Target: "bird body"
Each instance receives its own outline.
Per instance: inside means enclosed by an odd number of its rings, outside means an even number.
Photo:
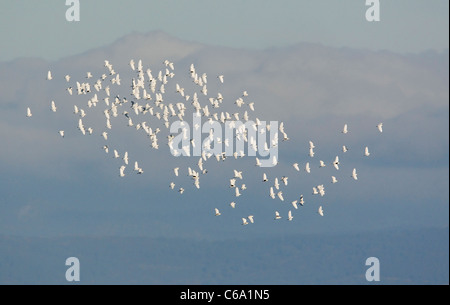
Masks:
[[[378,129],[381,134],[383,131],[383,123],[379,123],[377,126]]]
[[[339,158],[337,155],[334,162],[333,161],[333,165],[337,171],[338,169],[339,171],[339,167],[340,161],[339,163]]]
[[[120,174],[119,172],[120,177],[125,177],[124,169],[125,171],[126,167],[125,166],[121,166],[119,170]]]
[[[311,173],[309,162],[307,164],[306,162],[305,170],[307,173]]]
[[[282,218],[277,210],[275,213],[275,220],[278,220]]]
[[[51,108],[52,112],[56,112],[57,110],[57,108],[54,101],[52,101],[51,104]]]
[[[292,221],[293,220],[292,211],[289,211],[288,214],[288,219],[287,217],[288,221]]]
[[[356,168],[354,168],[352,173],[352,177],[354,180],[358,180],[357,173],[356,172]]]
[[[345,124],[343,129],[342,132],[343,134],[347,134],[348,132],[348,128],[347,124]]]
[[[318,214],[323,217],[324,215],[323,207],[321,205],[318,210]]]

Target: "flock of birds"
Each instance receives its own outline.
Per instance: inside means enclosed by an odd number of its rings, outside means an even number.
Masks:
[[[229,121],[242,119],[247,122],[255,110],[255,103],[246,100],[249,95],[246,90],[234,102],[237,112],[233,113],[220,110],[226,100],[222,94],[209,95],[208,86],[209,77],[206,73],[198,74],[193,63],[187,72],[198,91],[191,94],[177,82],[170,90],[169,84],[175,75],[174,64],[168,60],[164,61],[164,68],[153,75],[153,71],[149,68],[145,70],[141,59],[137,63],[131,59],[128,67],[137,74],[131,80],[131,99],[113,93],[113,89],[121,86],[122,80],[109,61],[105,60],[104,64],[105,70],[96,81],[92,81],[94,77],[90,71],[86,73],[85,80],[70,84],[71,79],[70,75],[63,76],[67,84],[66,90],[68,95],[88,96],[85,106],[73,105],[73,113],[78,119],[78,129],[82,135],[90,135],[95,134],[93,128],[85,125],[84,118],[90,114],[85,109],[97,108],[99,103],[103,100],[104,129],[98,133],[108,144],[108,134],[113,128],[113,123],[116,118],[123,117],[127,126],[145,134],[150,140],[152,149],[159,149],[159,135],[164,127],[169,131],[171,120],[184,121],[187,111],[191,111],[206,118],[211,122],[215,121],[223,123]],[[202,176],[207,174],[206,164],[209,159],[214,157],[219,162],[224,161],[228,157],[223,153],[214,156],[205,149],[195,166],[186,168],[187,175],[192,178],[194,187],[200,190],[200,180]],[[288,185],[288,176],[272,178],[273,183],[268,187],[270,199],[285,201],[282,188]],[[122,159],[123,163],[119,169],[119,177],[124,178],[128,174],[127,169],[131,163],[128,152],[119,153],[117,149],[111,149],[106,143],[102,148],[107,154],[112,153],[114,159]],[[237,199],[247,190],[247,185],[242,183],[244,174],[241,170],[233,170],[233,175],[230,179],[230,187]],[[164,97],[167,89],[178,95],[179,101],[175,103],[165,102]],[[313,187],[312,195],[325,196],[325,188],[324,183]],[[270,125],[263,126],[259,119],[255,118],[256,123],[254,127],[262,134],[270,130]],[[292,208],[296,210],[305,204],[305,197],[301,194],[299,199],[291,202]],[[242,218],[242,225],[254,224],[255,220],[253,214]],[[145,172],[139,165],[139,161],[134,161],[133,173],[141,175]],[[171,190],[177,191],[182,195],[186,190],[182,187],[176,187],[176,183],[172,181],[169,186]],[[190,150],[199,144],[190,139],[190,145],[181,148],[189,155]],[[315,154],[315,144],[309,140],[309,157],[313,158]],[[283,141],[289,140],[283,123],[280,123],[279,130],[283,135]],[[167,145],[173,149],[174,134],[167,135]],[[339,172],[340,159],[337,155],[331,164]],[[201,144],[207,147],[215,140],[211,131],[208,140]],[[58,109],[55,101],[50,101],[50,111],[56,113]],[[245,151],[234,152],[234,159],[245,157]],[[223,75],[217,75],[217,86],[221,86],[225,80]],[[309,161],[304,166],[304,171],[310,175],[312,166]],[[182,170],[179,166],[173,169],[173,176],[178,177]],[[262,183],[269,184],[269,175],[263,172]],[[295,163],[291,165],[296,172],[301,172],[300,163]],[[357,169],[353,168],[351,176],[354,180],[358,180]],[[291,222],[294,218],[291,208],[287,214],[287,220]],[[316,210],[320,216],[324,216],[324,209],[322,205]],[[217,206],[214,210],[214,215],[218,217],[223,215]],[[346,134],[350,131],[346,123],[340,133]],[[32,118],[32,110],[28,106],[26,113],[27,118]],[[370,157],[369,148],[365,146],[363,156]],[[319,160],[319,169],[328,166],[323,160]],[[275,211],[275,220],[283,219],[279,211]],[[53,80],[52,72],[48,70],[47,81]],[[383,123],[376,125],[379,132],[383,133]],[[331,178],[331,183],[336,184],[338,180],[334,174]],[[59,130],[59,136],[65,138],[65,130]],[[341,153],[346,153],[349,149],[343,144]],[[242,135],[246,142],[255,140],[248,139],[244,131]],[[268,145],[278,146],[278,138]],[[233,209],[237,207],[236,201],[229,204]],[[251,148],[257,151],[256,143],[252,142]],[[260,160],[256,157],[256,166],[261,166]],[[189,137],[188,133],[184,135],[185,139]],[[267,151],[268,144],[264,143]],[[239,137],[238,132],[234,138]],[[193,126],[197,129],[201,126]]]

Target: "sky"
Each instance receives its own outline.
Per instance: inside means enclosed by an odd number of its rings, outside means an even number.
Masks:
[[[134,236],[209,241],[277,238],[298,234],[360,234],[401,229],[448,228],[449,218],[449,106],[448,1],[380,1],[380,22],[366,22],[364,1],[190,1],[98,1],[81,1],[80,22],[67,22],[64,1],[8,1],[0,11],[0,33],[0,208],[0,236],[51,237],[78,236]],[[199,158],[173,158],[167,148],[165,127],[150,116],[135,116],[128,104],[119,108],[119,117],[111,120],[113,127],[106,142],[100,134],[106,130],[104,119],[104,89],[97,92],[100,103],[90,109],[87,104],[92,95],[68,95],[67,88],[86,81],[86,72],[92,72],[94,82],[105,72],[112,96],[133,98],[130,94],[131,79],[138,76],[129,68],[130,59],[139,60],[156,75],[167,68],[162,64],[166,59],[174,63],[176,76],[166,85],[165,104],[184,101],[174,88],[179,83],[191,97],[197,91],[203,106],[209,103],[189,77],[189,67],[194,63],[198,74],[208,74],[208,97],[225,96],[221,109],[232,114],[245,109],[261,120],[283,122],[290,140],[279,143],[279,165],[272,169],[256,168],[254,158],[206,162],[207,174],[201,176],[201,190],[196,190],[187,174],[187,167],[195,168]],[[160,149],[154,151],[144,133],[128,126],[123,111],[129,112],[135,124],[143,119],[160,128]],[[129,167],[125,179],[118,178],[122,159],[116,160],[102,149],[105,144],[121,153],[129,152],[131,162],[138,161],[145,174],[136,176]],[[263,173],[268,173],[272,184],[275,177],[289,176],[289,186],[283,189],[285,202],[269,199],[269,186],[261,181]],[[242,170],[247,189],[239,199],[228,185],[234,169]],[[79,117],[73,114],[74,104],[86,110],[85,125],[94,128],[93,136],[83,136],[77,128]],[[104,60],[109,60],[122,79],[121,86],[112,84]],[[312,196],[312,186],[325,184],[326,194],[323,198]],[[298,199],[305,194],[306,205],[294,211],[291,201]],[[256,221],[243,229],[241,218],[254,214]],[[243,109],[236,108],[234,101],[248,91]],[[341,169],[337,173],[331,164],[337,154],[341,159]],[[308,157],[310,140],[316,144],[315,158]],[[313,166],[311,176],[303,170],[307,161]],[[350,178],[353,167],[358,169],[358,182]],[[325,207],[325,217],[317,216],[318,205]],[[275,209],[283,215],[282,221],[274,222]],[[57,103],[57,113],[49,111],[52,99]],[[174,177],[173,167],[181,167],[181,177]],[[294,221],[286,221],[288,210],[294,212]],[[33,118],[25,118],[27,106],[32,109]],[[362,156],[366,145],[371,149],[370,157]],[[349,134],[340,133],[345,123],[349,126]],[[384,132],[379,134],[376,125],[384,123]],[[52,82],[45,79],[49,69],[53,74]],[[293,163],[300,163],[301,172],[293,170]],[[255,102],[255,112],[247,109],[250,102]],[[342,154],[342,144],[349,146],[349,152]],[[338,178],[338,184],[331,184],[331,174]],[[237,209],[230,209],[230,201],[237,201]],[[215,207],[220,208],[221,217],[214,216]],[[319,168],[319,159],[327,163],[326,168]],[[58,135],[58,130],[66,130],[64,139]],[[170,182],[177,183],[174,191],[169,189]],[[180,186],[186,189],[182,196],[177,191]],[[72,77],[68,84],[64,79],[66,73]],[[224,74],[222,85],[216,76]]]
[[[331,0],[309,1],[286,0],[280,1],[254,0],[241,1],[235,0],[225,1],[205,0],[183,1],[172,0],[164,1],[144,1],[136,0],[125,2],[117,0],[80,1],[80,22],[67,22],[64,16],[68,7],[63,0],[48,0],[42,1],[22,0],[4,2],[0,11],[0,25],[3,30],[0,34],[2,50],[0,57],[2,61],[14,59],[18,57],[36,57],[53,60],[83,52],[96,47],[104,46],[131,32],[146,32],[160,30],[181,39],[212,45],[240,48],[254,48],[259,49],[291,46],[301,42],[319,43],[327,46],[357,48],[373,50],[388,50],[402,53],[409,52],[415,53],[430,50],[442,51],[448,49],[449,42],[448,21],[449,1],[440,0],[430,1],[414,0],[380,1],[380,22],[366,22],[365,13],[369,6],[365,6],[365,1],[335,1]]]

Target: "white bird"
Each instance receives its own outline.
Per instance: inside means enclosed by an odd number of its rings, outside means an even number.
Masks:
[[[288,221],[292,221],[293,219],[292,213],[291,209],[288,213]]]
[[[340,165],[339,161],[339,157],[337,156],[336,155],[335,161],[333,162],[333,166],[337,169],[335,170],[339,170],[339,163]]]
[[[116,159],[120,158],[120,156],[117,150],[114,150],[114,158]]]
[[[345,154],[348,150],[348,148],[344,145],[343,144],[342,150]]]
[[[32,117],[32,115],[31,110],[28,106],[27,111],[26,117]]]
[[[383,131],[383,123],[379,123],[377,126],[378,129],[381,134]]]
[[[128,156],[128,152],[125,152],[123,159],[124,162],[127,166],[129,162]]]
[[[279,182],[277,177],[276,179],[275,177],[274,185],[275,189],[279,190],[280,188]]]
[[[105,146],[103,146],[104,151],[108,154],[109,152],[109,148],[106,144]]]
[[[319,163],[320,161],[320,168],[324,167],[327,165],[323,162],[325,161],[320,160]]]
[[[255,166],[261,167],[262,164],[261,163],[259,159],[257,157],[256,159],[256,165]]]
[[[305,201],[304,203],[304,197],[302,194],[300,197],[299,204],[302,206],[304,206]]]
[[[60,132],[59,130],[59,135],[64,138],[64,132],[62,129]]]
[[[220,211],[216,208],[215,209],[215,216],[220,216],[221,215]]]
[[[278,165],[277,157],[275,156],[273,156],[272,161],[272,165],[274,166]]]
[[[173,190],[174,190],[175,186],[176,186],[174,182],[171,182],[169,187]]]
[[[315,147],[315,146],[313,142],[311,141],[309,141],[310,149],[316,148]]]
[[[288,177],[283,176],[281,179],[282,181],[285,185],[286,187],[288,184]]]
[[[332,176],[332,183],[334,184],[338,182],[338,181],[335,176]]]
[[[238,178],[242,180],[243,178],[242,173],[244,172],[240,171],[234,170],[234,178]]]
[[[319,193],[322,197],[325,195],[324,185],[321,185],[317,186]]]
[[[248,225],[248,222],[246,218],[242,218],[242,225]]]
[[[180,188],[178,192],[181,194],[183,194],[185,190],[183,189],[185,188]]]
[[[52,112],[56,112],[57,110],[57,108],[54,101],[52,101],[51,104],[51,108]]]
[[[352,174],[352,176],[354,180],[358,180],[356,170],[356,168],[354,168]]]
[[[52,80],[53,79],[51,71],[48,71],[47,78],[47,80]]]
[[[315,154],[313,148],[310,148],[309,155],[311,158],[314,157]]]
[[[307,173],[311,173],[309,162],[307,164],[306,162],[305,170]]]
[[[65,78],[66,82],[69,82],[71,77],[69,76],[71,75],[66,75]]]
[[[319,194],[319,193],[316,187],[313,187],[313,193],[311,194],[315,195]]]
[[[254,222],[254,216],[253,215],[249,215],[248,218],[253,225]]]
[[[275,211],[275,220],[277,220],[281,219],[281,217],[278,211]]]
[[[267,182],[268,180],[266,173],[263,173],[263,182]]]
[[[300,171],[299,166],[299,165],[300,164],[297,163],[293,164],[293,166],[296,171]]]
[[[345,124],[343,129],[342,132],[343,134],[347,134],[348,132],[348,128],[347,124]]]
[[[231,202],[230,205],[233,209],[236,207],[236,203],[235,202]]]
[[[236,197],[240,197],[241,195],[238,187],[236,187],[235,190],[235,195]]]
[[[273,187],[271,187],[270,190],[270,197],[273,199],[277,198],[276,197]]]
[[[178,178],[179,172],[179,167],[175,168],[174,167],[174,171],[173,169],[175,176],[177,176]]]
[[[277,195],[278,197],[281,201],[284,201],[284,199],[282,191],[280,191],[280,193],[279,191]]]
[[[103,132],[102,135],[102,137],[106,140],[108,140],[108,136],[107,132]]]
[[[125,166],[121,166],[119,170],[120,174],[120,177],[125,177],[124,169],[125,171],[126,167]]]
[[[368,147],[365,147],[365,151],[364,154],[367,158],[370,154]]]
[[[236,179],[230,179],[230,188],[235,188],[236,186]]]
[[[298,209],[298,203],[297,205],[298,201],[292,201],[292,206],[296,209]]]
[[[219,80],[223,85],[224,81],[224,76],[223,75],[219,75],[218,78]]]
[[[323,207],[321,205],[318,210],[318,214],[321,216],[325,216],[324,215]]]

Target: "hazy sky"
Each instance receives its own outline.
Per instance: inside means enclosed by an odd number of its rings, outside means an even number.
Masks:
[[[178,1],[172,0],[158,1],[136,0],[127,1],[117,0],[99,0],[91,1],[81,0],[81,22],[68,23],[65,18],[67,7],[64,0],[19,0],[2,2],[0,12],[0,61],[10,60],[19,57],[39,57],[52,60],[71,55],[108,44],[133,31],[144,32],[155,30],[161,30],[181,39],[209,44],[242,48],[261,48],[290,46],[300,42],[311,42],[340,47],[365,48],[376,50],[385,49],[398,52],[420,52],[430,49],[441,51],[449,48],[448,18],[449,2],[445,0],[411,0],[381,1],[380,13],[381,21],[369,23],[365,19],[365,1],[297,0],[270,1],[266,0],[229,0],[225,1],[209,0]]]
[[[217,258],[233,267],[223,267],[234,278],[239,277],[238,269],[255,277],[260,275],[240,266],[250,259],[267,278],[274,275],[286,282],[293,271],[289,258],[314,267],[315,262],[326,268],[340,265],[339,280],[352,270],[358,275],[368,255],[376,255],[379,244],[351,242],[351,260],[342,266],[337,256],[324,262],[314,254],[304,261],[305,248],[314,253],[308,243],[300,250],[282,246],[267,252],[263,247],[242,252],[243,246],[236,241],[271,237],[281,242],[275,245],[291,245],[290,236],[355,233],[362,238],[387,230],[405,229],[419,231],[429,227],[447,230],[429,249],[426,233],[404,245],[394,238],[380,248],[387,248],[381,266],[399,266],[393,257],[404,257],[409,271],[401,275],[405,280],[421,277],[409,262],[416,261],[432,282],[449,282],[437,270],[448,265],[449,189],[449,23],[449,2],[445,0],[381,0],[380,23],[365,20],[365,0],[281,0],[157,0],[81,0],[81,22],[68,22],[65,17],[67,8],[64,0],[1,0],[0,18],[0,244],[0,281],[10,282],[19,271],[41,279],[46,266],[65,268],[55,247],[26,248],[28,254],[36,254],[36,263],[26,264],[22,247],[10,246],[9,236],[61,237],[74,236],[138,236],[214,241],[231,240],[231,245]],[[129,102],[118,106],[119,116],[111,118],[112,130],[107,130],[105,116],[112,107],[105,102],[107,85],[111,88],[111,100],[117,96],[159,110],[154,92],[150,101],[131,96],[130,86],[138,74],[130,69],[130,59],[142,59],[145,71],[151,70],[154,76],[165,71],[164,60],[173,61],[175,75],[165,86],[164,104],[183,102],[192,111],[191,103],[175,91],[178,83],[191,98],[197,92],[202,107],[208,105],[211,113],[248,111],[251,119],[283,122],[290,141],[279,141],[279,165],[271,169],[256,167],[254,157],[216,162],[214,157],[203,164],[209,173],[200,175],[200,191],[195,188],[187,168],[198,169],[198,158],[176,158],[171,155],[167,143],[169,132],[155,114],[135,114]],[[185,260],[155,260],[139,247],[128,247],[120,240],[121,247],[144,256],[150,266],[169,268],[179,276],[176,266]],[[104,73],[106,78],[101,83],[103,87],[86,94],[69,94],[68,87],[76,88],[76,82],[90,82],[91,87]],[[97,256],[96,248],[109,253],[111,249],[95,240],[87,247],[77,246],[110,267],[113,259]],[[285,202],[269,198],[269,187],[284,175],[290,178],[288,186],[281,185]],[[158,150],[152,149],[147,135],[136,125],[144,121],[156,131],[160,127]],[[207,97],[192,80],[189,68],[193,62],[199,74],[208,74]],[[244,178],[236,183],[248,187],[238,199],[230,185],[233,169],[242,170]],[[91,135],[83,136],[77,128],[80,116],[74,113],[74,104],[86,111],[83,124],[94,129]],[[125,178],[119,178],[119,169],[125,162],[112,156],[115,148],[121,157],[128,151],[130,161]],[[282,262],[283,269],[262,269],[258,256],[268,254],[266,261]],[[197,267],[208,252],[199,255],[175,248]],[[122,85],[115,84],[103,63],[108,59],[122,80]],[[338,241],[331,248],[317,240],[328,258],[336,250],[347,257]],[[219,110],[210,106],[209,98],[216,98],[220,92],[224,98]],[[146,244],[150,252],[165,258],[167,252],[159,251],[158,244]],[[439,255],[435,260],[414,251],[418,247]],[[312,187],[325,185],[325,196],[312,195]],[[243,95],[244,90],[248,91],[244,107],[237,108],[235,100]],[[305,205],[295,210],[291,202],[298,199],[304,194]],[[72,257],[80,254],[65,244],[59,248]],[[254,215],[255,223],[242,227],[242,218]],[[309,156],[309,140],[316,144],[314,159]],[[339,172],[331,165],[337,155],[341,158]],[[144,171],[143,176],[133,172],[135,160]],[[164,269],[148,269],[129,255],[141,271]],[[94,93],[98,97],[99,105],[90,108]],[[358,181],[351,179],[352,168],[358,169]],[[87,271],[103,276],[96,265]],[[325,208],[325,217],[317,215],[319,205]],[[55,100],[57,113],[50,111],[50,102]],[[340,133],[345,123],[349,126],[349,134]],[[311,175],[304,170],[306,162],[311,164]],[[53,74],[53,81],[45,80],[49,69]],[[135,126],[130,128],[126,114],[131,116]],[[381,121],[385,124],[381,134],[376,127]],[[363,153],[366,145],[372,154],[366,158]],[[275,211],[279,211],[283,218],[274,221]],[[32,108],[33,116],[26,118],[27,107]],[[180,167],[180,176],[174,177],[174,167]],[[263,172],[268,174],[269,182],[262,182]],[[294,221],[285,220],[292,209]],[[219,208],[223,215],[216,217],[214,208]],[[217,79],[222,73],[226,79],[223,84]],[[349,147],[348,153],[341,152],[343,144]],[[102,136],[102,131],[109,131],[107,141]],[[331,181],[332,174],[339,180],[335,185]],[[250,102],[255,102],[255,111],[250,111]],[[327,166],[320,169],[319,160],[323,160]],[[300,171],[294,170],[293,163],[299,163]],[[174,190],[169,189],[170,182],[177,184]],[[56,277],[65,275],[57,268]],[[185,119],[191,122],[189,109]],[[94,76],[87,80],[88,70]],[[158,80],[157,91],[163,91]]]

